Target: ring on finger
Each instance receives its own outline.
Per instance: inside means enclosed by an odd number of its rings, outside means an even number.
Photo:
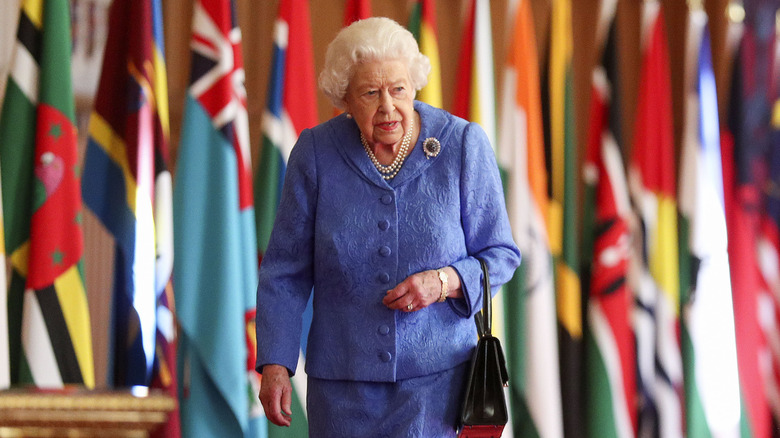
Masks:
[[[409,311],[411,311],[414,307],[415,306],[411,303],[405,307]]]

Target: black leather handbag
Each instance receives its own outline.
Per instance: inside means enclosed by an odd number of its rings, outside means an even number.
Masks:
[[[479,338],[478,344],[475,348],[467,380],[460,419],[459,437],[466,438],[477,438],[500,437],[508,420],[507,404],[503,387],[508,386],[508,374],[502,348],[498,338],[492,336],[491,330],[492,322],[491,318],[492,308],[490,284],[487,266],[484,260],[480,259],[483,275],[483,309],[475,315],[475,321]]]

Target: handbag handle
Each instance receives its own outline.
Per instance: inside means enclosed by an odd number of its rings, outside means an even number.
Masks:
[[[488,269],[486,262],[481,258],[478,257],[483,275],[482,276],[483,302],[483,309],[475,314],[475,323],[477,327],[478,334],[480,338],[487,336],[492,336],[492,305],[491,290]]]

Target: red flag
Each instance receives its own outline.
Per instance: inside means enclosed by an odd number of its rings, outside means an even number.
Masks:
[[[583,273],[583,286],[588,294],[586,319],[587,325],[585,348],[587,385],[586,418],[588,436],[607,435],[624,438],[636,436],[637,418],[635,406],[636,394],[636,363],[634,335],[631,325],[633,296],[628,281],[630,254],[630,205],[620,144],[619,67],[617,60],[616,22],[614,18],[616,1],[602,3],[602,17],[608,17],[599,29],[605,40],[601,62],[594,70],[592,83],[591,116],[584,172],[585,188],[583,238],[583,257],[587,261]]]
[[[369,0],[347,0],[345,7],[344,18],[344,26],[347,26],[353,22],[367,18],[371,16],[371,6]]]

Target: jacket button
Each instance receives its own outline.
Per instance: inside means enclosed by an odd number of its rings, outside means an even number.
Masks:
[[[389,221],[385,220],[381,220],[380,222],[379,220],[378,226],[380,230],[385,231],[389,228]]]
[[[386,257],[390,255],[391,253],[391,249],[387,246],[381,246],[379,250],[379,254],[384,257]]]
[[[393,197],[389,194],[384,194],[380,199],[383,204],[388,205],[393,201]]]
[[[385,352],[380,353],[379,358],[380,356],[380,360],[386,363],[389,362],[392,358],[392,356],[390,352],[385,351]]]
[[[378,280],[382,283],[386,284],[389,283],[390,277],[388,273],[382,273],[378,275]]]
[[[390,330],[389,326],[385,325],[381,325],[378,329],[378,333],[382,335],[387,335],[390,331]]]

